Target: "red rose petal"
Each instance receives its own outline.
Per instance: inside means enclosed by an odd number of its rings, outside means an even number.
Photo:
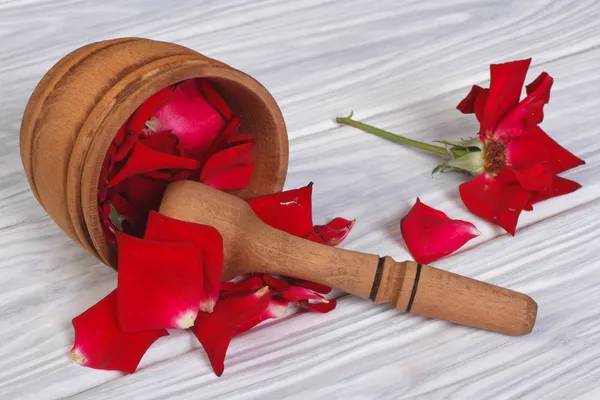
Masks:
[[[158,210],[167,186],[166,182],[158,180],[142,175],[135,175],[123,181],[116,186],[117,191],[123,194],[131,204],[140,210],[146,212],[153,210]]]
[[[123,124],[113,139],[112,144],[113,144],[117,147],[119,147],[122,143],[126,135],[125,124]]]
[[[180,143],[178,137],[172,133],[168,131],[154,134],[145,138],[140,139],[143,145],[152,149],[163,153],[177,156],[181,155]]]
[[[249,143],[254,141],[254,137],[253,136],[248,134],[239,133],[230,137],[227,142],[230,145],[235,145],[245,143]]]
[[[145,127],[148,121],[155,113],[159,109],[173,99],[175,92],[172,87],[167,87],[156,93],[144,102],[132,116],[129,120],[127,126],[129,131],[139,134]]]
[[[315,300],[323,302],[329,302],[324,297],[305,288],[301,287],[294,286],[290,286],[279,293],[284,299],[290,302],[296,302],[304,300]]]
[[[517,105],[511,109],[497,126],[494,133],[495,137],[500,138],[508,136],[519,136],[523,134],[528,127],[534,126],[542,122],[543,118],[543,107],[548,102],[551,88],[554,80],[547,74],[543,73],[538,79],[542,78],[540,82],[533,81],[535,91],[533,91]]]
[[[585,161],[577,157],[556,142],[539,127],[536,126],[529,129],[528,133],[537,138],[537,145],[532,149],[530,149],[529,154],[539,151],[544,148],[547,152],[548,156],[547,162],[549,163],[553,173],[558,174],[576,167],[585,164]]]
[[[134,333],[126,333],[120,328],[117,318],[117,292],[116,290],[72,320],[75,333],[75,338],[71,354],[73,362],[90,368],[106,370],[116,370],[131,373],[135,372],[140,361],[147,350],[158,338],[169,335],[165,329],[151,330],[146,330]]]
[[[511,109],[518,104],[531,59],[526,59],[500,64],[492,64],[490,67],[490,87],[485,105],[481,127],[482,134],[486,137],[488,131],[492,130]]]
[[[554,176],[553,179],[552,186],[544,191],[542,192],[537,192],[533,193],[530,199],[528,205],[531,209],[531,205],[551,198],[556,197],[570,193],[575,191],[582,187],[579,183],[558,176]]]
[[[199,80],[198,83],[201,93],[210,105],[220,113],[223,118],[227,120],[231,120],[234,116],[230,108],[220,96],[214,88],[205,80]]]
[[[354,225],[356,220],[351,221],[343,218],[337,217],[330,222],[326,225],[315,225],[314,228],[315,233],[321,237],[327,245],[332,246],[338,245],[341,241],[345,239]]]
[[[121,327],[126,333],[159,328],[183,329],[191,327],[200,309],[200,302],[204,297],[202,255],[200,246],[195,243],[178,243],[143,240],[117,232],[118,250],[118,319]]]
[[[131,134],[126,135],[121,144],[118,148],[113,158],[115,162],[120,162],[124,160],[130,154],[138,139],[137,135]]]
[[[483,119],[484,114],[484,110],[488,95],[490,89],[485,89],[478,86],[474,85],[469,93],[457,106],[458,110],[465,114],[475,113],[477,120],[481,123]]]
[[[320,284],[308,281],[306,281],[294,278],[287,278],[290,282],[292,284],[296,286],[303,287],[311,290],[315,292],[323,294],[327,294],[331,292],[332,288],[321,284]]]
[[[270,275],[266,274],[263,274],[263,279],[264,283],[268,285],[271,289],[278,291],[280,290],[284,290],[289,288],[293,285],[287,282]]]
[[[256,291],[261,288],[265,286],[266,282],[262,279],[262,274],[256,274],[236,282],[228,282],[221,284],[221,290],[220,294],[221,298],[243,295]]]
[[[323,313],[327,313],[331,311],[336,308],[337,303],[335,299],[332,299],[327,302],[311,302],[307,300],[303,300],[298,302],[299,306],[313,312]]]
[[[263,311],[260,316],[238,326],[235,331],[235,336],[245,332],[259,324],[269,319],[279,318],[283,317],[287,314],[288,306],[288,302],[284,300],[280,300],[271,298],[267,307]]]
[[[195,243],[202,265],[202,272],[203,278],[200,284],[203,288],[199,302],[200,311],[211,312],[219,297],[220,283],[223,270],[223,240],[218,230],[209,226],[182,221],[164,216],[152,210],[149,215],[144,239],[162,242],[190,242]]]
[[[201,313],[196,320],[192,330],[195,335],[202,345],[209,359],[214,371],[217,376],[221,376],[224,369],[224,361],[229,344],[232,338],[236,333],[236,329],[258,318],[269,304],[268,288],[265,287],[254,293],[244,296],[227,298],[219,301],[216,305],[213,313]]]
[[[149,148],[137,141],[134,146],[125,165],[113,179],[109,182],[108,187],[112,187],[132,176],[153,172],[164,169],[189,169],[191,170],[199,168],[200,164],[198,161],[187,158],[170,155]]]
[[[207,150],[210,145],[221,132],[225,125],[224,119],[206,99],[201,94],[196,80],[191,79],[177,85],[169,102],[158,109],[148,123],[149,127],[155,132],[170,131],[179,138],[182,146],[183,156],[196,160],[200,159],[201,154]]]
[[[237,116],[233,116],[218,136],[214,140],[211,144],[206,152],[209,157],[220,151],[224,149],[231,139],[236,136],[241,136],[235,134],[239,127],[241,123],[241,119]],[[244,141],[246,142],[250,142],[254,139],[252,136],[250,141]]]
[[[307,186],[297,189],[254,198],[247,201],[255,214],[265,223],[275,228],[299,237],[306,237],[314,232],[312,218],[312,183]]]
[[[444,213],[426,205],[418,197],[416,202],[409,212],[401,221],[401,230],[403,238],[409,250],[417,262],[426,264],[441,258],[450,254],[457,250],[470,240],[480,235],[480,233],[471,222],[459,220],[452,220]]]
[[[529,202],[531,194],[518,184],[504,183],[485,174],[482,174],[460,185],[459,190],[462,201],[469,210],[476,215],[500,226],[513,236],[515,234],[517,221],[521,212]]]
[[[200,176],[200,182],[217,189],[222,190],[237,190],[246,188],[252,176],[254,165],[254,160],[251,153],[253,143],[244,143],[239,145],[225,149],[211,156],[202,168]]]

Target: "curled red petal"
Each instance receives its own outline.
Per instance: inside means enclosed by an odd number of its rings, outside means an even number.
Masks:
[[[248,203],[251,207],[256,215],[265,223],[275,228],[299,237],[306,237],[312,233],[314,233],[312,217],[312,182],[308,185],[301,188],[259,197],[248,200]]]
[[[543,121],[543,107],[549,100],[553,80],[548,74],[544,73],[539,77],[543,78],[539,82],[535,82],[534,90],[517,105],[510,110],[497,126],[494,132],[494,137],[501,138],[519,136],[525,133],[526,129],[537,125]]]
[[[517,222],[520,214],[525,208],[529,202],[531,196],[530,192],[524,189],[518,183],[504,183],[493,177],[489,177],[485,174],[482,174],[477,177],[460,185],[459,188],[460,196],[467,209],[478,216],[500,226],[513,236],[515,234]]]
[[[201,311],[211,312],[219,297],[220,285],[223,269],[223,240],[218,230],[210,226],[177,220],[152,211],[149,216],[144,239],[163,242],[190,242],[195,244],[201,260],[203,280],[200,284],[203,289],[198,303]]]
[[[279,279],[271,275],[265,274],[263,274],[263,281],[272,289],[277,291],[280,290],[284,290],[289,288],[293,285],[281,279]]]
[[[143,232],[143,228],[145,224],[147,214],[137,208],[127,201],[124,197],[117,193],[108,198],[108,203],[112,205],[118,214],[122,215],[129,223],[128,227],[124,227],[123,231],[133,235],[141,235]]]
[[[331,292],[332,288],[321,284],[294,278],[287,278],[290,283],[296,286],[303,287],[311,290],[315,292],[323,294],[327,294]]]
[[[531,205],[538,203],[545,200],[567,194],[575,191],[582,187],[579,183],[554,175],[552,185],[547,189],[545,191],[532,193],[530,200],[529,198],[528,208],[531,210]]]
[[[159,91],[153,95],[142,104],[130,118],[127,125],[128,130],[135,133],[140,133],[145,127],[148,121],[156,112],[160,108],[172,100],[175,94],[173,87],[168,87]]]
[[[234,117],[233,113],[225,101],[221,97],[218,93],[211,85],[207,80],[201,78],[198,83],[200,90],[203,96],[212,107],[219,112],[224,119],[229,120]]]
[[[336,308],[337,303],[335,299],[331,299],[327,302],[313,302],[306,300],[298,301],[298,305],[303,308],[313,312],[323,313],[327,313],[331,311]]]
[[[234,166],[225,169],[218,174],[213,176],[201,177],[199,181],[206,185],[219,190],[229,191],[245,189],[251,180],[254,169],[254,163],[253,161],[247,164]]]
[[[224,370],[224,361],[229,344],[238,327],[242,327],[249,322],[258,319],[269,304],[268,288],[266,287],[245,296],[228,298],[220,300],[216,305],[213,313],[201,313],[196,320],[194,325],[192,331],[202,345],[217,376],[221,376]]]
[[[327,245],[331,246],[335,246],[339,244],[343,240],[347,237],[350,231],[355,224],[356,220],[351,221],[343,218],[337,217],[325,225],[315,225],[314,227],[315,233],[321,237]]]
[[[117,149],[114,155],[113,160],[116,162],[122,162],[130,154],[138,139],[136,135],[131,134],[127,134],[120,145]]]
[[[279,291],[279,294],[286,300],[290,302],[296,302],[304,300],[313,300],[325,302],[329,301],[322,296],[308,289],[302,287],[294,286],[289,286],[289,287]]]
[[[244,279],[234,282],[232,281],[221,284],[221,290],[220,294],[221,298],[243,295],[256,291],[261,288],[265,286],[266,284],[262,277],[262,274],[254,274]]]
[[[167,186],[166,182],[141,175],[135,175],[123,181],[116,186],[116,190],[120,193],[135,207],[141,211],[147,212],[151,210],[158,210]]]
[[[249,143],[254,141],[254,137],[252,135],[240,133],[236,133],[238,134],[233,135],[228,139],[227,144],[230,145],[235,145],[243,143]]]
[[[483,135],[486,136],[514,106],[518,104],[531,59],[515,61],[499,64],[492,64],[490,67],[490,87],[487,98],[481,123],[481,130]]]
[[[174,179],[175,173],[168,170],[164,170],[162,171],[151,171],[144,174],[144,176],[157,180],[164,182],[170,182],[174,181]]]
[[[409,212],[401,221],[400,225],[403,238],[410,252],[418,263],[429,263],[453,253],[470,240],[481,235],[472,223],[466,221],[450,219],[446,214],[423,203],[417,198],[416,202]]]
[[[163,153],[177,156],[181,156],[180,143],[178,137],[169,131],[164,132],[160,132],[144,138],[139,139],[143,145],[152,149]]]
[[[271,298],[268,305],[259,316],[246,322],[242,324],[239,324],[235,331],[235,335],[238,335],[249,330],[264,321],[271,319],[280,318],[286,315],[288,310],[289,301],[276,299]]]
[[[457,109],[465,114],[475,113],[477,120],[481,123],[484,114],[484,110],[488,95],[489,89],[481,88],[480,86],[474,85],[471,89],[467,96],[457,105]]]
[[[76,363],[90,368],[106,370],[116,370],[129,373],[135,372],[140,361],[147,350],[158,338],[169,335],[167,331],[163,329],[148,330],[132,333],[126,333],[119,326],[117,316],[117,291],[115,290],[107,296],[78,316],[72,321],[75,332],[74,346],[71,350],[71,359]]]
[[[123,124],[113,139],[112,144],[113,144],[117,147],[119,147],[123,141],[125,137],[126,133],[125,124]]]
[[[116,176],[109,182],[108,187],[112,187],[132,176],[153,172],[165,169],[186,169],[193,170],[199,168],[200,164],[198,161],[187,158],[166,154],[147,147],[137,141],[132,150],[126,163]]]
[[[190,79],[177,85],[170,100],[156,111],[148,123],[153,132],[170,131],[180,139],[183,156],[193,159],[198,160],[224,128],[226,122],[219,113],[203,96],[195,79]]]
[[[244,189],[248,184],[251,178],[254,167],[254,160],[251,151],[254,143],[243,143],[223,150],[211,156],[202,168],[200,176],[200,182],[217,189],[222,190],[235,190]]]
[[[202,253],[199,245],[195,243],[179,243],[155,241],[140,239],[117,232],[118,252],[118,317],[121,328],[128,333],[150,329],[185,329],[191,327],[200,309],[200,304],[204,296],[203,282]]]
[[[230,121],[228,121],[225,127],[217,137],[213,141],[206,152],[210,156],[224,149],[232,138],[239,135],[235,135],[241,123],[241,119],[237,116],[233,116]],[[248,143],[252,141],[252,140],[244,142]]]

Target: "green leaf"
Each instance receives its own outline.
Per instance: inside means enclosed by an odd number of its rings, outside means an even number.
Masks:
[[[118,213],[118,211],[116,210],[112,204],[110,204],[110,208],[111,210],[109,215],[109,219],[110,221],[114,226],[117,230],[121,231],[123,230],[122,225],[123,221],[126,221],[127,219],[126,217]]]
[[[483,157],[481,151],[473,151],[465,155],[448,161],[448,162],[439,165],[431,172],[434,174],[441,171],[442,172],[447,169],[454,169],[466,172],[474,176],[476,176],[484,172],[483,163]]]

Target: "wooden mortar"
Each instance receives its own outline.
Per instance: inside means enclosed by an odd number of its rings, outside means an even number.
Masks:
[[[378,303],[387,303],[399,310],[428,317],[511,335],[523,335],[532,331],[536,318],[537,304],[527,295],[424,265],[411,262],[397,262],[390,258],[329,247],[296,237],[266,225],[255,215],[247,203],[243,200],[193,181],[183,181],[170,184],[163,199],[159,212],[164,215],[181,220],[213,226],[223,235],[225,264],[224,279],[252,272],[257,272],[288,276],[320,283]]]
[[[284,185],[288,161],[288,145],[286,129],[280,109],[266,89],[251,77],[227,65],[179,45],[138,38],[122,38],[89,44],[70,53],[50,69],[38,84],[29,101],[22,120],[20,141],[21,157],[31,188],[38,201],[66,234],[105,263],[116,267],[115,259],[106,242],[99,220],[97,201],[97,190],[101,167],[109,146],[120,127],[145,100],[164,87],[192,78],[208,78],[228,104],[242,119],[241,132],[253,135],[255,140],[254,153],[255,169],[250,183],[246,190],[236,193],[242,197],[251,197],[280,191]]]

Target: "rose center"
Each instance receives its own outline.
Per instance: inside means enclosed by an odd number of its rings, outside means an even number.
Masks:
[[[506,165],[506,149],[503,143],[495,141],[488,140],[485,144],[484,149],[484,168],[486,172],[492,175],[498,174],[502,168]]]

